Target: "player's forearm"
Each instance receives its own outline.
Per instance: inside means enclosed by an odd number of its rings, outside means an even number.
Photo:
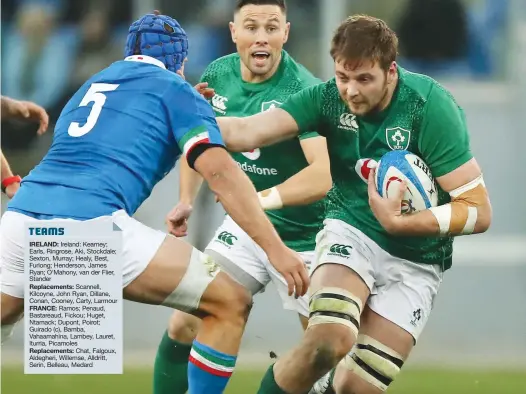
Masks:
[[[235,152],[246,152],[258,148],[274,144],[295,137],[299,131],[298,127],[294,119],[286,112],[279,109],[275,109],[247,117],[220,117],[216,119],[218,123],[224,140],[228,150]]]
[[[276,187],[282,206],[297,206],[311,204],[325,197],[332,186],[332,179],[330,173],[324,164],[315,162],[294,175]],[[258,193],[263,208],[267,210],[271,202],[266,202],[265,196],[270,195],[271,190],[269,189]]]
[[[242,152],[249,151],[256,148],[258,146],[252,146],[257,141],[251,141],[249,137],[249,131],[246,130],[247,124],[245,118],[233,117],[218,117],[217,122],[220,128],[221,134],[228,150],[232,152]]]
[[[491,222],[491,207],[489,203],[477,206],[469,206],[476,211],[476,217],[470,225],[471,219],[466,219],[453,216],[449,222],[453,224],[448,225],[448,229],[444,229],[444,225],[440,224],[433,212],[429,209],[408,215],[402,215],[388,231],[395,235],[406,236],[420,236],[424,237],[429,236],[437,237],[444,236],[456,236],[483,233],[488,230]],[[447,204],[442,207],[446,215],[450,215],[451,204]]]
[[[0,152],[1,158],[1,181],[2,181],[7,178],[13,176],[13,174],[8,162],[3,153],[4,152]]]
[[[179,184],[180,188],[179,198],[180,202],[192,205],[197,195],[202,184],[203,180],[202,176],[191,168],[188,165],[187,161],[183,158],[180,162],[180,180]]]
[[[226,211],[239,226],[268,254],[272,250],[283,245],[280,238],[261,207],[254,187],[250,180],[238,166],[232,161],[231,165],[217,170],[211,179],[208,181],[210,189],[216,194]]]

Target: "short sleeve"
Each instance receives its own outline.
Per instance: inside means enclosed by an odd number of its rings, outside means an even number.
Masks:
[[[300,139],[305,134],[312,133],[312,130],[317,130],[321,122],[321,115],[322,91],[324,84],[318,84],[304,89],[292,95],[279,107],[284,110],[292,116],[298,125]]]
[[[210,66],[208,66],[205,70],[201,76],[199,80],[199,83],[206,82],[210,82],[210,74],[209,70]]]
[[[442,176],[454,170],[469,161],[473,156],[470,149],[470,144],[466,121],[464,113],[447,91],[435,86],[431,92],[426,103],[418,143],[422,158],[429,166],[433,176],[437,177]]]
[[[192,167],[197,155],[191,158],[194,148],[201,145],[208,146],[225,146],[213,111],[209,103],[191,86],[187,83],[183,83],[179,85],[175,84],[165,92],[165,104],[168,110],[170,126],[176,141],[182,153],[186,156],[188,162]],[[204,150],[200,149],[197,151],[201,152]]]
[[[317,137],[321,136],[315,131],[307,131],[299,134],[298,137],[301,140],[303,140],[311,138]]]

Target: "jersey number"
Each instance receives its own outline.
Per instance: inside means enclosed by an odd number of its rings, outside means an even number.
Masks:
[[[81,126],[78,122],[72,122],[68,129],[68,134],[73,137],[80,137],[91,131],[95,125],[100,115],[102,108],[106,101],[106,95],[102,92],[114,91],[119,85],[117,84],[93,83],[78,106],[86,106],[93,101],[93,105],[85,124]]]

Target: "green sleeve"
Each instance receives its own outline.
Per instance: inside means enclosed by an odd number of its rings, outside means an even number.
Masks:
[[[425,105],[424,114],[418,142],[418,148],[422,155],[422,159],[427,163],[434,177],[442,176],[454,170],[469,161],[473,156],[470,149],[470,143],[465,116],[463,111],[455,102],[448,92],[439,87],[435,86],[431,92]]]
[[[306,131],[308,132],[303,132],[300,134],[298,136],[299,139],[302,140],[321,136],[315,131]]]
[[[210,82],[210,77],[209,72],[210,66],[211,65],[207,66],[200,78],[198,83],[206,82]]]
[[[321,124],[322,92],[323,84],[319,84],[304,89],[290,96],[280,107],[291,115],[298,125],[300,138],[303,138],[315,130],[319,129],[319,124]]]

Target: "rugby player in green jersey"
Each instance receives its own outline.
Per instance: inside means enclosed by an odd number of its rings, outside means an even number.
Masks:
[[[321,82],[283,50],[289,31],[289,24],[286,19],[286,8],[284,0],[239,0],[235,8],[234,21],[230,25],[233,40],[237,47],[237,52],[214,61],[206,69],[197,88],[214,90],[201,91],[207,95],[213,94],[209,101],[217,116],[250,116],[279,106],[291,95]],[[328,155],[325,139],[312,130],[298,137],[269,147],[233,154],[233,158],[249,177],[259,193],[261,204],[282,240],[290,248],[299,253],[308,267],[313,260],[316,234],[322,229],[325,210],[323,199],[332,185]],[[304,329],[308,321],[308,295],[296,299],[288,295],[288,284],[293,278],[284,278],[270,263],[265,252],[227,215],[206,249],[222,268],[254,294],[264,291],[266,285],[272,281],[281,297],[284,308],[298,312]],[[197,318],[183,312],[173,314],[157,353],[154,376],[154,394],[184,393],[187,389],[187,367],[191,346],[202,322]],[[180,201],[167,219],[171,233],[177,236],[185,236],[191,207],[203,179],[182,161],[180,175]]]
[[[227,147],[232,151],[246,151],[296,137],[313,128],[326,137],[334,185],[327,197],[327,211],[323,229],[317,237],[316,258],[311,274],[309,325],[300,344],[269,368],[261,384],[259,394],[303,394],[312,388],[311,393],[331,393],[378,394],[385,391],[398,374],[427,322],[445,271],[451,267],[454,237],[485,232],[490,225],[492,213],[481,170],[472,154],[464,115],[451,94],[430,77],[409,72],[396,64],[398,41],[396,35],[382,20],[366,16],[353,16],[344,21],[336,31],[332,41],[331,52],[335,66],[335,77],[324,83],[306,89],[292,96],[278,109],[244,118],[226,117],[218,119]],[[401,215],[402,194],[390,199],[380,197],[375,188],[375,164],[389,150],[407,150],[421,157],[429,167],[437,182],[438,206],[408,215]],[[312,387],[325,374],[325,378]]]

